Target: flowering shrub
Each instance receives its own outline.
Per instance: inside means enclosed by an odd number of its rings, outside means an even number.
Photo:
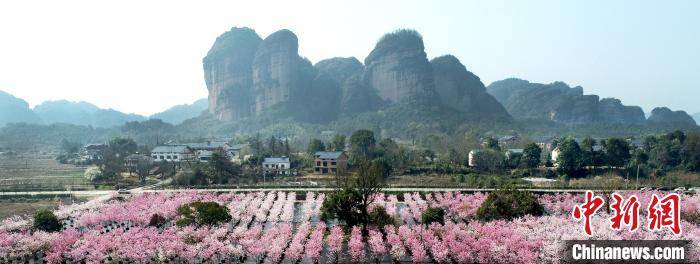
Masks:
[[[359,226],[349,227],[349,237],[335,219],[325,222],[317,221],[320,207],[326,196],[319,193],[308,193],[297,202],[296,193],[275,192],[263,192],[214,194],[205,192],[157,193],[142,194],[127,200],[118,200],[101,197],[85,203],[61,206],[53,213],[62,221],[63,231],[51,233],[32,230],[32,220],[14,216],[0,223],[0,263],[28,262],[42,258],[47,263],[154,263],[221,263],[225,262],[290,263],[334,263],[386,261],[390,259],[397,262],[468,263],[561,263],[561,241],[594,239],[691,240],[689,256],[694,263],[700,260],[700,229],[697,223],[682,221],[683,233],[677,236],[667,229],[652,231],[641,228],[635,232],[611,230],[609,220],[613,215],[603,208],[591,219],[592,237],[586,235],[580,222],[572,220],[571,209],[583,201],[582,195],[566,194],[537,195],[537,201],[544,207],[545,215],[486,222],[475,221],[476,210],[489,195],[483,194],[444,193],[385,195],[376,195],[371,208],[385,207],[389,215],[395,215],[404,221],[399,226],[387,225],[382,228],[370,228],[364,236]],[[194,202],[213,202],[228,209],[231,219],[221,224],[176,226],[177,207]],[[421,224],[416,217],[421,215],[429,208],[439,208],[445,211],[444,223]],[[682,215],[698,215],[700,208],[699,196],[682,195]],[[635,194],[644,205],[651,199],[651,192],[622,192],[624,198]],[[159,216],[158,225],[148,225],[154,214]],[[646,227],[648,217],[640,217],[640,227]]]

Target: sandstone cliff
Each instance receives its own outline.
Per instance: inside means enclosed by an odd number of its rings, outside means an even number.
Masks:
[[[423,38],[416,32],[411,30],[400,30],[383,36],[365,60],[366,69],[365,76],[369,86],[377,91],[379,97],[386,101],[393,103],[408,99],[426,102],[434,102],[437,97],[435,90],[432,68],[424,50]]]
[[[652,110],[651,114],[648,119],[648,123],[656,125],[662,124],[677,125],[686,125],[695,126],[696,124],[695,120],[689,115],[684,111],[673,111],[666,107],[657,107]]]
[[[479,77],[468,71],[464,65],[455,57],[451,55],[447,55],[430,60],[433,70],[436,90],[441,102],[447,106],[464,113],[469,113],[478,114],[484,117],[509,118],[509,114],[495,98],[486,92],[486,88],[479,78]]]
[[[228,121],[250,116],[252,108],[252,97],[251,92],[253,71],[252,67],[256,52],[262,40],[253,29],[245,28],[232,28],[231,30],[219,36],[203,61],[204,74],[206,85],[209,91],[209,112],[219,120]]]
[[[260,112],[265,110],[280,103],[301,102],[307,93],[315,74],[310,62],[302,58],[298,54],[298,40],[296,35],[288,30],[281,30],[272,34],[263,40],[255,54],[252,76],[253,82],[252,90],[254,99],[253,103],[255,112]]]
[[[521,119],[531,119],[548,120],[564,124],[618,123],[623,124],[643,124],[645,120],[643,110],[636,106],[624,106],[620,100],[612,98],[599,99],[598,95],[583,95],[583,88],[579,86],[571,87],[561,81],[548,84],[531,83],[524,80],[512,78],[492,83],[486,90],[491,94],[515,117]]]

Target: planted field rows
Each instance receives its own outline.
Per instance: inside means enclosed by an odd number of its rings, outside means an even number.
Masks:
[[[670,230],[649,231],[641,228],[635,232],[610,230],[608,219],[612,216],[605,210],[601,210],[592,220],[593,237],[585,235],[582,224],[571,218],[572,207],[583,202],[583,195],[561,194],[537,196],[547,213],[540,217],[528,216],[510,221],[503,220],[484,222],[475,219],[477,210],[488,194],[438,193],[405,193],[398,195],[377,194],[371,206],[383,206],[394,219],[394,223],[383,228],[371,227],[365,232],[358,226],[346,227],[334,220],[320,221],[321,208],[327,194],[310,192],[299,195],[293,192],[268,192],[230,193],[185,192],[179,193],[153,193],[137,195],[126,199],[117,197],[103,197],[83,203],[60,207],[55,213],[63,221],[64,229],[56,233],[31,232],[29,220],[16,217],[5,220],[0,227],[0,262],[95,263],[149,263],[157,261],[165,263],[283,263],[413,262],[418,263],[556,263],[560,261],[562,241],[574,239],[680,239],[691,240],[691,259],[698,261],[700,230],[695,222],[682,221],[683,233],[675,236]],[[227,223],[214,226],[175,226],[178,217],[177,208],[195,201],[215,202],[227,207],[232,220]],[[420,222],[422,213],[430,207],[445,209],[445,222],[426,225]],[[696,196],[682,195],[684,215],[698,214],[700,199]],[[636,193],[643,205],[649,201],[651,193]],[[164,217],[165,223],[153,226],[152,219],[155,214]],[[642,219],[641,227],[647,223]]]

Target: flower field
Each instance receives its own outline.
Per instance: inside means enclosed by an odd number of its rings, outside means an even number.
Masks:
[[[342,228],[336,221],[324,222],[319,221],[320,210],[326,194],[311,192],[304,194],[271,191],[267,192],[237,193],[184,192],[178,193],[145,193],[126,200],[106,197],[59,208],[55,213],[63,221],[64,231],[53,233],[31,230],[30,220],[17,217],[7,219],[0,224],[0,263],[120,263],[239,263],[337,263],[360,262],[473,263],[559,263],[562,241],[574,239],[681,239],[692,240],[691,259],[700,260],[698,240],[700,231],[697,224],[682,221],[683,234],[675,236],[670,230],[648,231],[643,211],[639,230],[635,232],[611,230],[608,221],[611,215],[602,209],[592,219],[593,236],[584,235],[582,223],[571,218],[572,209],[584,200],[583,195],[559,194],[537,196],[547,214],[538,218],[530,216],[510,221],[481,222],[474,219],[477,210],[488,194],[438,193],[406,193],[398,195],[379,195],[374,199],[373,206],[384,206],[397,222],[381,229],[371,228],[364,236],[359,227]],[[229,223],[217,226],[196,227],[192,226],[179,227],[174,225],[178,206],[195,201],[211,201],[227,206],[232,219]],[[445,210],[445,224],[421,225],[421,213],[429,207],[439,207]],[[700,209],[700,199],[696,196],[682,195],[682,214],[697,214]],[[166,224],[158,227],[148,225],[154,213],[166,218]],[[642,204],[646,204],[652,193],[636,193]]]

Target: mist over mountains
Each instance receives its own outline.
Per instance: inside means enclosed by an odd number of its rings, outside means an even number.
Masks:
[[[47,101],[31,109],[26,101],[0,91],[0,126],[10,123],[51,124],[59,123],[106,128],[121,126],[128,122],[158,119],[180,127],[182,131],[196,131],[203,134],[221,135],[269,130],[284,134],[304,129],[348,131],[369,127],[390,135],[411,136],[417,131],[444,133],[469,130],[476,126],[491,127],[505,127],[510,130],[539,125],[545,129],[559,126],[604,125],[625,125],[641,127],[686,127],[697,128],[695,120],[684,111],[674,111],[662,106],[652,110],[647,119],[641,107],[625,105],[618,99],[586,94],[581,86],[572,87],[563,82],[540,84],[514,78],[497,81],[487,86],[456,57],[450,54],[428,59],[422,36],[416,31],[403,29],[383,35],[365,59],[336,57],[322,60],[314,64],[299,54],[298,37],[291,30],[282,29],[263,38],[252,29],[234,27],[217,38],[203,60],[204,78],[209,94],[207,99],[198,100],[191,104],[178,105],[148,117],[100,108],[87,102]]]
[[[149,119],[159,119],[172,124],[178,124],[187,119],[199,116],[207,109],[207,102],[203,99],[197,101],[192,104],[180,105],[172,107],[162,112],[147,117],[141,115],[124,113],[113,109],[103,109],[87,102],[73,102],[65,100],[50,101],[46,101],[36,106],[32,109],[25,100],[15,97],[5,92],[0,91],[0,128],[8,123],[50,124],[61,123],[102,128],[107,128],[124,125],[126,122],[137,121],[145,121]]]

